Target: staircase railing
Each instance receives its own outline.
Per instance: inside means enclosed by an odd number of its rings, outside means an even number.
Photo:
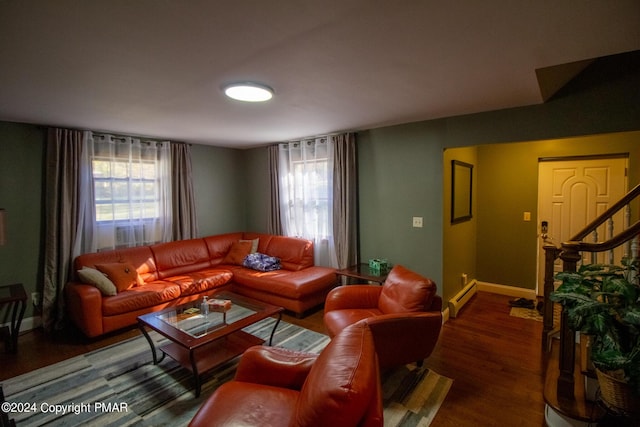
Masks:
[[[597,253],[608,253],[608,263],[613,263],[613,250],[625,244],[623,257],[636,257],[637,252],[638,238],[640,231],[640,219],[630,225],[630,205],[640,199],[640,184],[635,187],[621,199],[600,215],[568,241],[562,243],[560,247],[550,244],[544,245],[545,259],[543,329],[542,345],[546,352],[549,348],[549,340],[552,335],[559,334],[560,344],[560,355],[559,366],[560,372],[557,383],[557,393],[559,397],[568,398],[574,398],[575,336],[575,331],[569,327],[566,312],[563,308],[560,318],[560,325],[554,325],[554,311],[553,304],[549,298],[555,287],[554,278],[554,264],[559,257],[563,263],[563,271],[576,271],[578,264],[584,260],[583,253],[591,253],[590,263],[596,263]],[[622,210],[624,221],[616,235],[616,225],[612,218]],[[607,239],[599,242],[598,229],[603,225],[607,226]],[[584,241],[589,236],[593,236],[593,242]]]

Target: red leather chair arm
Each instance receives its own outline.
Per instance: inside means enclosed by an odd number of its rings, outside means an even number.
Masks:
[[[388,314],[372,317],[366,320],[372,332],[381,367],[387,367],[407,363],[407,361],[418,361],[427,358],[433,350],[437,342],[442,325],[442,314],[438,312],[419,312],[415,313]]]
[[[325,312],[336,310],[346,309],[377,308],[382,286],[368,285],[346,285],[332,289],[327,296],[325,303]]]
[[[260,384],[296,390],[300,390],[313,364],[318,356],[317,354],[295,351],[277,347],[255,346],[246,350],[240,360],[235,377],[236,381]]]
[[[102,311],[102,294],[95,286],[74,282],[70,282],[65,285],[66,306],[67,312],[70,317],[81,331],[89,337],[95,337],[103,334]]]
[[[442,312],[442,308],[443,304],[442,297],[438,296],[440,295],[435,295],[430,307],[427,311],[435,311]]]

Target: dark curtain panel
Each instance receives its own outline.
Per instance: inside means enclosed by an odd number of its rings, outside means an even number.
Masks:
[[[189,144],[171,142],[171,171],[172,215],[173,219],[172,226],[172,240],[178,240],[189,239],[197,237],[198,231],[197,220],[195,208],[195,200],[193,188],[191,153],[191,148]]]
[[[342,269],[356,264],[358,259],[358,238],[357,183],[357,172],[356,139],[354,133],[349,133],[333,136],[335,154],[334,161],[333,196],[334,201],[333,210],[333,229],[338,268]]]
[[[283,231],[280,213],[279,178],[278,158],[279,156],[278,149],[278,145],[273,145],[268,147],[268,156],[270,180],[270,189],[271,193],[270,202],[270,208],[268,222],[268,233],[276,235],[282,235]]]
[[[49,332],[62,327],[65,316],[63,289],[72,274],[72,264],[75,257],[83,252],[86,242],[91,240],[91,203],[87,203],[93,196],[86,144],[88,133],[81,131],[50,128],[48,134],[46,152],[45,252],[44,258],[43,313],[43,327]]]

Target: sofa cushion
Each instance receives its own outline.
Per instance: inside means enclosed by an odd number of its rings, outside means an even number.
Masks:
[[[79,279],[83,282],[94,286],[101,291],[103,295],[108,296],[117,295],[117,289],[115,285],[105,274],[100,271],[96,269],[90,268],[85,266],[77,272]]]
[[[208,268],[211,266],[208,249],[203,239],[190,239],[157,244],[150,247],[155,257],[158,273],[158,277],[162,279]]]
[[[221,385],[211,397],[207,399],[189,425],[190,427],[213,426],[254,426],[287,427],[292,425],[293,409],[299,396],[299,391],[248,382],[229,381]]]
[[[378,302],[378,306],[383,313],[395,313],[410,312],[427,311],[430,307],[436,292],[436,286],[433,281],[418,274],[400,265],[396,265],[391,270],[384,283]]]
[[[327,289],[336,283],[336,279],[335,270],[324,267],[314,266],[303,270],[294,272],[286,270],[280,270],[265,272],[257,271],[242,267],[233,269],[234,278],[233,281],[243,286],[278,295],[292,299],[303,299],[307,296]]]
[[[314,265],[314,260],[313,243],[308,240],[298,238],[281,236],[273,236],[263,253],[280,259],[282,267],[288,270],[297,271]]]
[[[164,279],[165,280],[177,284],[180,288],[182,296],[195,294],[220,287],[231,281],[233,275],[231,271],[222,269],[209,269],[196,272],[188,273],[183,275],[175,276]]]
[[[103,316],[110,316],[127,313],[165,303],[177,298],[180,296],[180,288],[178,284],[164,281],[156,281],[147,283],[143,286],[134,287],[119,293],[117,295],[103,298],[102,303]]]
[[[246,256],[250,254],[252,246],[252,242],[247,240],[242,241],[238,240],[240,241],[233,242],[229,251],[223,260],[223,264],[242,265],[244,260]]]
[[[129,263],[107,263],[105,264],[97,264],[96,268],[107,276],[116,287],[118,292],[121,292],[135,286],[138,286],[144,284],[144,282],[133,265]]]

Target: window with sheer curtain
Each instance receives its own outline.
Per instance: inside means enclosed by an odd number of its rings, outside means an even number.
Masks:
[[[98,250],[145,245],[170,240],[171,232],[171,201],[169,177],[170,155],[169,142],[144,141],[136,138],[94,134],[91,146],[91,168],[95,211],[94,234]]]
[[[308,239],[314,242],[315,265],[333,266],[337,264],[333,236],[333,143],[331,138],[323,137],[294,142],[279,144],[279,183],[280,205],[283,233],[288,236],[294,236]]]

